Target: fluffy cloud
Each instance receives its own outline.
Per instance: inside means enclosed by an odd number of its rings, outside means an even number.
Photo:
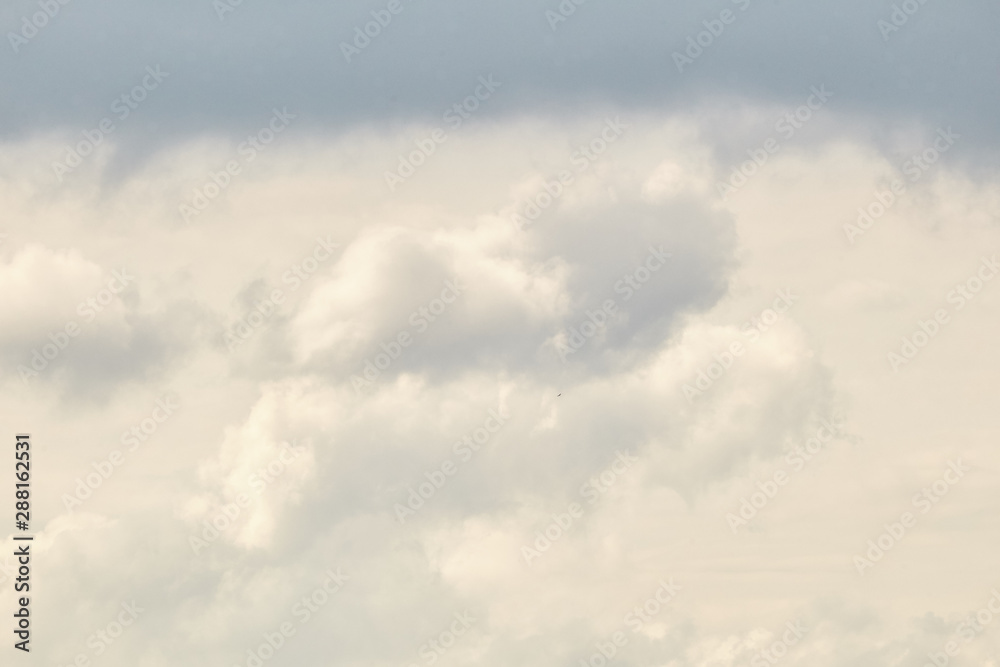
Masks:
[[[94,57],[110,68],[69,106],[55,104],[40,86],[12,107],[0,200],[10,212],[0,247],[0,354],[6,421],[36,438],[33,522],[38,580],[36,653],[47,664],[70,664],[80,654],[108,665],[327,664],[557,664],[603,663],[707,666],[782,664],[917,664],[955,639],[965,660],[996,661],[995,629],[985,621],[968,643],[960,624],[989,603],[996,580],[992,533],[996,283],[979,276],[999,248],[997,190],[976,159],[990,150],[980,90],[963,92],[961,142],[913,180],[904,164],[935,139],[943,95],[916,105],[913,90],[961,85],[922,60],[944,9],[928,4],[885,47],[874,7],[839,13],[754,3],[667,93],[660,91],[672,50],[716,10],[631,7],[633,27],[605,20],[623,9],[586,2],[552,32],[542,6],[481,11],[409,4],[348,69],[336,43],[372,10],[295,2],[283,11],[246,3],[219,19],[206,3],[184,8],[96,8],[68,5],[17,56],[16,82],[87,34],[80,26],[120,12]],[[51,170],[77,126],[88,127],[132,71],[109,53],[134,44],[123,29],[151,12],[159,18],[143,53],[152,64],[166,55],[163,35],[187,35],[167,81],[61,184]],[[385,177],[435,132],[441,112],[475,81],[443,67],[483,22],[494,25],[459,70],[497,73],[504,84],[491,104],[446,137],[405,182],[390,190]],[[837,96],[724,199],[717,188],[774,133],[775,120],[798,105],[821,71]],[[779,43],[829,45],[851,28],[873,33],[827,72],[824,54],[790,59]],[[250,161],[239,144],[285,102],[301,117]],[[917,521],[861,575],[854,564],[908,510]],[[887,359],[942,308],[950,319],[897,369]],[[48,344],[73,321],[80,329],[28,384],[17,375]],[[895,179],[907,185],[860,236],[844,233]],[[969,471],[939,496],[934,483],[959,458]],[[274,73],[307,62],[335,62],[321,86],[315,72]],[[124,604],[141,607],[137,620],[108,642]],[[234,71],[254,73],[261,86],[250,93],[234,83]],[[261,61],[258,39],[274,38],[278,56]],[[54,87],[82,65],[61,61]],[[179,209],[212,191],[196,216]],[[949,20],[969,22],[974,6],[954,10]],[[598,67],[596,45],[618,55]],[[755,76],[764,60],[787,70]],[[637,57],[664,67],[621,68]],[[985,40],[962,57],[980,63]],[[13,592],[9,558],[0,589]],[[226,55],[201,60],[209,42]],[[975,295],[948,298],[962,284]]]

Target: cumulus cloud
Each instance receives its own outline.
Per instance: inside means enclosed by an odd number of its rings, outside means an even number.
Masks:
[[[171,665],[607,664],[688,666],[925,664],[954,641],[961,660],[996,663],[994,510],[993,392],[1000,206],[994,177],[988,6],[905,3],[808,7],[752,0],[665,7],[646,2],[515,4],[473,9],[460,4],[295,2],[274,6],[221,3],[61,5],[33,32],[23,26],[49,3],[16,2],[0,10],[10,48],[0,162],[0,360],[5,424],[33,435],[33,658],[46,664]],[[13,614],[15,562],[0,558],[1,607]],[[486,100],[474,97],[479,76],[503,82]]]

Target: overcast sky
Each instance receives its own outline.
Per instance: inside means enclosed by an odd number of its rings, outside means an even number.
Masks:
[[[688,3],[514,0],[494,5],[406,0],[368,2],[185,0],[169,3],[14,0],[0,8],[0,208],[0,418],[8,435],[32,434],[32,653],[14,650],[9,626],[2,664],[153,667],[266,666],[694,667],[1000,665],[996,395],[1000,257],[997,6],[993,3],[734,0]],[[0,612],[12,626],[16,570],[12,499],[0,568]],[[13,455],[0,466],[13,498]]]

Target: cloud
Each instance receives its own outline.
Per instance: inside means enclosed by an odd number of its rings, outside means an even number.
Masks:
[[[877,23],[894,8],[859,4],[811,7],[753,1],[677,7],[587,2],[550,25],[557,3],[478,8],[404,1],[403,8],[348,64],[339,45],[387,4],[242,4],[219,17],[214,3],[66,5],[11,60],[7,109],[0,201],[9,213],[0,248],[0,359],[5,420],[37,438],[33,487],[38,627],[52,629],[35,653],[51,664],[71,664],[79,653],[110,665],[325,664],[596,664],[612,644],[618,664],[750,665],[798,620],[809,629],[780,664],[915,664],[944,645],[997,586],[991,528],[995,520],[995,283],[987,283],[958,310],[947,298],[998,248],[997,193],[988,166],[994,140],[985,70],[992,60],[986,5],[924,6],[884,40]],[[958,457],[971,466],[967,476],[861,577],[852,562]],[[169,73],[62,182],[53,168],[158,64]],[[503,84],[482,108],[425,150],[449,109],[492,72]],[[902,368],[892,369],[886,357],[942,306],[952,321]],[[680,73],[671,55],[728,7],[738,16]],[[914,180],[904,165],[949,124],[963,137]],[[836,95],[788,138],[776,128],[824,82]],[[90,643],[132,600],[145,610],[100,656]],[[844,233],[897,178],[906,190],[855,239]],[[285,106],[298,117],[263,149],[240,148]],[[962,658],[994,660],[992,626],[962,647]],[[834,417],[844,426],[801,466],[795,456]],[[93,474],[102,477],[85,503],[70,510],[63,499]],[[38,351],[47,365],[27,388],[17,373]],[[14,3],[0,13],[12,30],[37,3]],[[724,198],[717,187],[749,161],[745,182]],[[756,513],[737,531],[728,518],[753,497]],[[162,423],[151,416],[164,395],[181,406]],[[682,587],[668,603],[655,596],[666,580]],[[782,140],[761,164],[753,158],[773,135]],[[348,578],[335,593],[322,585],[341,568]],[[287,622],[295,631],[277,649],[269,643]],[[415,168],[401,183],[387,183],[403,162]],[[137,429],[148,436],[132,451],[126,438]]]
[[[505,84],[487,113],[508,117],[534,113],[560,113],[585,105],[616,103],[660,113],[689,109],[699,100],[716,98],[720,92],[764,103],[796,104],[808,87],[825,83],[837,92],[840,109],[864,117],[884,134],[900,119],[915,118],[926,124],[950,123],[984,139],[961,150],[978,156],[997,141],[987,112],[996,100],[987,82],[996,48],[985,32],[994,8],[984,1],[954,6],[920,5],[918,11],[894,17],[894,8],[857,1],[828,7],[744,0],[678,9],[643,0],[581,5],[553,30],[548,13],[562,11],[557,3],[518,2],[471,11],[459,2],[407,2],[376,37],[348,63],[342,51],[377,13],[386,11],[383,1],[345,7],[337,3],[296,1],[277,7],[244,3],[221,17],[210,2],[182,2],[166,7],[153,3],[67,4],[26,44],[7,53],[10,63],[0,82],[20,94],[2,103],[7,138],[59,131],[75,141],[109,117],[130,163],[144,153],[206,135],[223,134],[235,139],[255,131],[273,107],[288,106],[311,132],[338,134],[362,126],[388,127],[399,121],[433,120],[472,92],[480,75],[494,74]],[[113,106],[143,82],[147,67],[160,66],[170,75],[123,119]],[[23,0],[9,5],[0,18],[9,35],[24,31],[24,21],[39,10],[36,3]],[[684,53],[701,31],[710,36],[694,63],[678,71],[673,53]],[[733,12],[734,20],[715,37],[705,31],[724,9]],[[886,36],[879,22],[903,23]],[[48,86],[31,85],[44,77]]]

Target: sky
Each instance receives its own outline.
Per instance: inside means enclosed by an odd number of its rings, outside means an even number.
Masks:
[[[389,0],[349,2],[13,0],[0,8],[0,323],[0,416],[9,446],[0,466],[9,504],[0,575],[4,665],[187,667],[460,667],[823,667],[1000,665],[996,395],[1000,257],[997,6],[993,2],[876,2],[514,0],[499,4]],[[30,529],[15,526],[15,435],[30,434]],[[18,592],[17,536],[32,535],[29,592]],[[30,652],[12,632],[22,596],[30,597]]]

